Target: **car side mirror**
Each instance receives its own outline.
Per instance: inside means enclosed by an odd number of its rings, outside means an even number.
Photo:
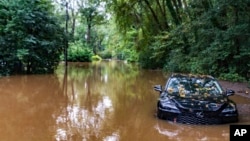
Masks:
[[[230,89],[227,89],[226,91],[226,95],[229,96],[231,96],[235,94],[235,91]]]
[[[162,92],[162,86],[160,85],[155,85],[154,88],[155,92],[156,91]]]

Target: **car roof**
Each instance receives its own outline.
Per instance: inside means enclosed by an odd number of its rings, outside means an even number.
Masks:
[[[216,79],[210,75],[195,74],[190,74],[178,73],[174,73],[170,76],[173,77],[179,77],[194,78],[201,78],[206,79],[207,78],[212,79]]]

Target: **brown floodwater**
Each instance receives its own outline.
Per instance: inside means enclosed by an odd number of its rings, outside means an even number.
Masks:
[[[173,123],[155,118],[156,105],[158,93],[153,90],[153,86],[157,84],[165,85],[166,76],[161,71],[143,70],[134,65],[113,61],[106,62],[92,63],[70,63],[66,72],[61,64],[55,74],[51,75],[18,75],[3,77],[0,78],[0,140],[3,141],[97,141],[166,141],[170,140],[187,141],[203,140],[212,141],[229,141],[229,124],[217,125],[188,125]],[[240,120],[238,124],[250,124],[250,115],[249,111],[250,100],[237,95],[231,97],[240,107]]]

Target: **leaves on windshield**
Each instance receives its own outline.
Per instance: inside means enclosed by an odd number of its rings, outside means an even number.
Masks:
[[[192,76],[191,77],[187,76],[183,76],[179,77],[175,77],[171,78],[168,84],[167,89],[168,94],[173,95],[177,95],[183,98],[187,97],[188,98],[197,97],[201,96],[205,98],[207,97],[214,96],[222,94],[221,93],[219,86],[216,81],[210,77],[206,77],[204,76],[200,77],[196,77]]]

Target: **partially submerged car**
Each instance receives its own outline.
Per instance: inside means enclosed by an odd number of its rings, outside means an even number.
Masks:
[[[160,94],[157,105],[157,114],[158,118],[163,119],[169,120],[174,122],[190,124],[217,124],[237,122],[238,120],[238,113],[236,105],[233,101],[227,97],[234,94],[234,90],[228,90],[224,91],[216,79],[211,76],[207,75],[201,75],[179,74],[173,74],[168,80],[164,89],[163,89],[161,85],[155,85],[154,89],[160,92]]]

